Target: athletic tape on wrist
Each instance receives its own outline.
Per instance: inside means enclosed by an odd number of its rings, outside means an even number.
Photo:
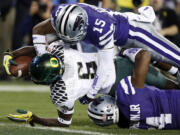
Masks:
[[[132,62],[135,62],[135,58],[138,53],[143,49],[141,48],[129,48],[131,49],[126,49],[123,53],[123,55],[127,56]]]
[[[58,110],[62,113],[67,115],[75,113],[74,112],[74,108],[70,109],[69,109],[66,107],[58,107]]]
[[[178,69],[179,68],[177,68],[173,66],[172,66],[168,72],[169,73],[173,75],[177,73]]]
[[[36,44],[46,44],[46,37],[43,35],[36,35],[36,34],[32,36],[33,38],[33,43]]]
[[[58,116],[58,121],[63,124],[68,125],[70,125],[72,121],[72,119],[70,120],[65,120],[59,117]]]

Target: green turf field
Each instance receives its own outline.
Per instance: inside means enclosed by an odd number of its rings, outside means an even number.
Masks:
[[[50,98],[49,93],[48,91],[43,92],[21,91],[22,92],[2,91],[4,85],[16,85],[18,86],[16,82],[9,83],[5,82],[0,82],[1,91],[0,92],[0,135],[61,135],[59,134],[66,135],[73,135],[71,134],[79,135],[83,134],[98,135],[111,135],[109,134],[116,135],[114,134],[121,135],[180,135],[180,131],[176,130],[166,130],[162,131],[150,130],[137,130],[119,129],[116,125],[107,127],[100,127],[93,124],[89,119],[87,115],[87,106],[80,105],[77,100],[75,107],[75,112],[73,116],[73,120],[72,125],[68,128],[48,128],[38,125],[37,125],[33,128],[28,125],[29,124],[24,124],[16,123],[11,121],[6,118],[7,114],[11,113],[15,113],[16,109],[18,108],[32,111],[34,113],[39,116],[46,117],[57,117],[57,113],[56,108],[51,102]],[[17,82],[19,83],[23,86],[25,91],[27,86],[35,86],[30,83]]]

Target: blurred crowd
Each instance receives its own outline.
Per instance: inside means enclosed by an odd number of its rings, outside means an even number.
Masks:
[[[121,12],[137,12],[139,7],[144,6],[151,5],[154,9],[157,17],[154,23],[155,28],[164,36],[173,42],[178,46],[180,46],[180,22],[179,24],[180,18],[180,0],[1,0],[0,3],[0,81],[6,78],[3,72],[2,64],[3,58],[3,53],[8,50],[12,51],[19,48],[23,46],[32,45],[32,28],[38,23],[48,18],[50,18],[52,9],[60,4],[65,3],[74,3],[79,2],[86,3],[105,8],[107,8]]]

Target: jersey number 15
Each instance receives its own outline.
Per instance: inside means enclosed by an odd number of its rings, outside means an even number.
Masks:
[[[93,27],[93,31],[99,31],[97,32],[102,33],[103,29],[104,25],[105,27],[106,22],[102,20],[98,19],[97,18],[94,25],[96,26]],[[100,28],[99,29],[99,27],[100,27]]]

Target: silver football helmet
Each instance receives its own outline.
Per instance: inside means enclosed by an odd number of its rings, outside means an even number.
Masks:
[[[85,10],[77,5],[75,4],[71,4],[64,7],[58,12],[56,22],[56,31],[59,37],[64,41],[68,43],[75,42],[77,42],[83,39],[85,36],[87,32],[88,20],[88,16]]]
[[[98,125],[102,126],[106,126],[110,125],[114,123],[117,123],[119,120],[119,110],[117,106],[116,107],[115,99],[112,97],[108,95],[103,95],[99,97],[89,104],[88,109],[88,115],[93,122]]]

